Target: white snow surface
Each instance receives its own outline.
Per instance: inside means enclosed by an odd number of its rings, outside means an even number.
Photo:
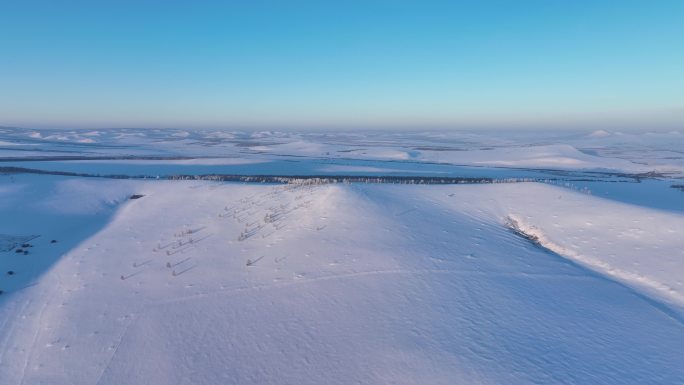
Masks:
[[[584,154],[569,144],[556,144],[552,145],[524,146],[505,147],[482,150],[470,150],[453,152],[437,151],[431,151],[423,154],[424,160],[461,164],[468,164],[507,167],[530,168],[575,169],[597,169],[618,170],[628,172],[647,172],[652,169],[621,159],[605,158]]]
[[[269,162],[267,160],[254,158],[250,159],[238,158],[192,158],[190,159],[144,159],[128,160],[124,159],[104,160],[75,160],[70,162],[76,163],[105,164],[110,164],[131,165],[135,164],[150,165],[245,165]]]
[[[39,234],[29,255],[0,252],[0,267],[17,273],[2,278],[4,294],[0,298],[0,384],[385,384],[670,383],[684,383],[683,242],[677,235],[684,227],[684,215],[621,204],[557,187],[532,183],[460,186],[361,185],[283,185],[215,184],[207,182],[121,181],[21,175],[0,177],[0,234]],[[504,225],[509,217],[561,257],[517,235]],[[126,200],[133,193],[146,195],[138,200]]]
[[[350,159],[375,161],[428,163],[433,162],[462,165],[565,170],[594,170],[639,173],[657,172],[684,178],[684,135],[680,131],[660,132],[623,132],[600,129],[593,132],[559,132],[554,130],[518,133],[514,131],[480,132],[458,131],[410,132],[310,132],[191,130],[123,129],[100,130],[34,130],[0,127],[0,157],[14,158],[48,156],[128,157],[139,156],[222,158],[268,157],[330,159]]]

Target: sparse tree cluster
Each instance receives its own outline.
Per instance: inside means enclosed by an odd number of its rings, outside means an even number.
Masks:
[[[264,175],[256,176],[234,175],[222,175],[212,174],[210,175],[177,175],[169,176],[168,179],[173,180],[201,180],[231,182],[262,183],[300,185],[319,185],[341,183],[371,183],[408,184],[479,184],[533,182],[538,180],[534,178],[495,178],[447,177],[415,176],[284,176]]]

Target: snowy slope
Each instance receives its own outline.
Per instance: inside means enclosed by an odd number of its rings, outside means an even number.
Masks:
[[[681,383],[684,379],[684,331],[680,306],[682,242],[662,230],[684,228],[684,216],[618,204],[556,187],[534,184],[457,186],[330,185],[320,186],[281,186],[176,182],[132,182],[114,194],[103,180],[85,180],[77,187],[91,204],[122,205],[106,227],[71,250],[32,286],[3,295],[0,336],[0,384],[209,384],[488,383]],[[503,221],[511,216],[543,233],[553,242],[580,255],[599,259],[614,268],[638,274],[673,288],[674,297],[657,290],[641,292],[642,284],[620,274],[606,278],[602,265],[588,264],[595,272],[544,250],[506,228]],[[55,209],[69,206],[44,197],[39,203]],[[144,198],[128,201],[117,198],[130,192],[144,193]],[[7,188],[3,196],[21,201],[23,195]],[[55,177],[54,185],[75,183]],[[8,216],[2,215],[2,225],[10,229]],[[652,250],[663,251],[658,259],[651,255]],[[640,232],[625,233],[637,225]]]

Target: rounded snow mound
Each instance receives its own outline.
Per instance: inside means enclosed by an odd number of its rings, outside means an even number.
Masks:
[[[597,130],[587,135],[587,137],[594,138],[602,138],[607,137],[613,135],[609,132],[601,129],[602,130]]]

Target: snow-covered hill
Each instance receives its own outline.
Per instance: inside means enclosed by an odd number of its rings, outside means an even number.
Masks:
[[[561,188],[531,183],[461,186],[353,185],[262,185],[156,181],[117,181],[19,175],[0,177],[0,234],[37,234],[29,256],[0,251],[1,268],[16,271],[0,281],[8,287],[0,301],[0,384],[209,384],[490,383],[680,383],[684,381],[684,326],[682,308],[683,245],[676,232],[684,227],[683,215],[620,204]],[[505,218],[514,218],[520,226],[560,252],[560,257],[508,229]],[[38,271],[20,258],[46,258]],[[73,246],[64,256],[49,247]],[[20,225],[14,225],[18,210],[27,215]],[[145,195],[138,199],[126,200],[132,194]]]

